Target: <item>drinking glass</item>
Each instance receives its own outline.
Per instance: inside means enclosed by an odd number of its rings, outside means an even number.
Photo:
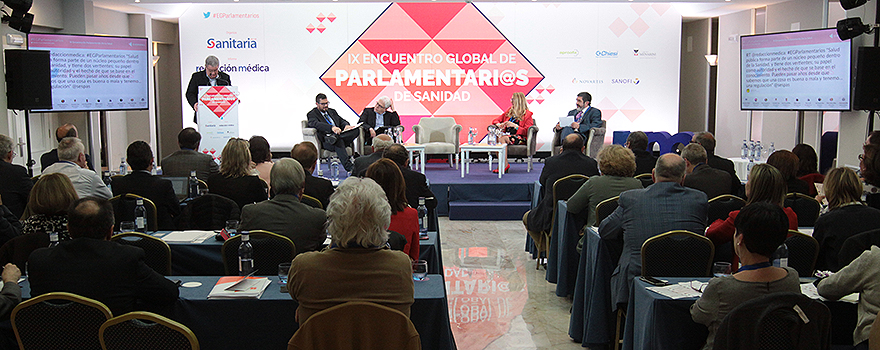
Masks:
[[[135,222],[131,221],[124,221],[120,223],[120,231],[123,232],[134,232],[136,228]]]
[[[713,275],[716,277],[722,277],[729,276],[731,273],[731,264],[728,262],[715,262],[713,265]]]
[[[413,280],[418,281],[423,281],[429,279],[427,278],[428,270],[428,266],[427,261],[423,260],[417,260],[412,262],[413,274]]]
[[[237,220],[227,220],[225,224],[226,231],[230,238],[234,236],[238,233],[239,225],[239,221]]]
[[[288,276],[291,265],[291,263],[281,263],[278,267],[278,276],[280,280],[281,285],[287,285],[288,280]]]

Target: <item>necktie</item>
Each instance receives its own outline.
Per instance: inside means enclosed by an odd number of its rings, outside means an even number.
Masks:
[[[579,123],[583,115],[584,111],[583,110],[581,111],[577,114],[575,118],[575,122],[577,122]]]
[[[334,125],[333,121],[326,112],[322,113],[326,120],[331,126],[335,126],[335,123]]]

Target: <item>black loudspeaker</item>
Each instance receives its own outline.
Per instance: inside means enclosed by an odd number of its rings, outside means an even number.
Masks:
[[[876,47],[859,47],[858,51],[857,64],[855,78],[855,88],[853,100],[853,110],[880,110],[880,77],[880,48]]]
[[[52,109],[50,63],[50,52],[43,50],[17,50],[5,49],[6,71],[7,103],[7,109],[29,110],[34,109]]]

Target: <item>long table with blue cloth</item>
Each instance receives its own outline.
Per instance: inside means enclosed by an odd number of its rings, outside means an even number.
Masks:
[[[193,288],[180,287],[180,297],[168,317],[190,328],[196,336],[202,349],[286,349],[288,342],[298,328],[298,324],[294,321],[295,311],[298,305],[287,292],[281,292],[277,275],[270,277],[271,283],[259,299],[206,299],[209,293],[220,277],[216,276],[173,276],[167,278],[184,282],[200,282],[201,286]],[[411,308],[411,320],[419,333],[422,349],[456,349],[449,320],[444,282],[440,275],[429,274],[427,280],[414,282],[414,291],[415,301]],[[21,283],[23,297],[28,298],[30,294],[28,280]],[[327,336],[333,336],[329,330]]]

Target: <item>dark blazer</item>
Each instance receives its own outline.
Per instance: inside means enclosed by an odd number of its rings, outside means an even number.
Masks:
[[[324,209],[326,209],[329,202],[329,198],[335,191],[331,181],[323,178],[313,176],[309,173],[305,173],[305,183],[304,194],[311,196],[320,201]]]
[[[656,164],[657,158],[658,157],[654,157],[652,153],[646,150],[632,150],[635,156],[636,168],[634,175],[638,175],[646,173],[651,173]]]
[[[585,155],[579,150],[565,150],[557,155],[546,159],[544,166],[539,178],[539,181],[542,186],[543,190],[540,196],[538,205],[534,210],[530,211],[526,220],[529,230],[535,232],[547,231],[550,227],[552,215],[553,201],[553,184],[559,179],[572,174],[580,174],[588,176],[594,176],[599,175],[598,164],[595,160]]]
[[[713,168],[706,164],[701,163],[694,168],[692,173],[685,177],[683,186],[699,190],[706,193],[708,200],[723,194],[732,194],[730,183],[730,175],[725,171]]]
[[[409,205],[414,208],[418,208],[418,201],[419,197],[425,197],[426,199],[426,207],[429,211],[435,208],[437,204],[436,199],[430,200],[427,199],[435,196],[428,186],[426,176],[419,172],[411,170],[409,167],[400,167],[406,186],[406,197]]]
[[[28,258],[28,277],[31,289],[31,297],[51,292],[69,292],[97,300],[107,305],[115,316],[140,309],[154,310],[158,307],[171,307],[178,297],[178,290],[176,285],[146,265],[144,261],[144,251],[140,248],[92,238],[79,238],[65,241],[54,247],[37,249]],[[137,304],[141,301],[151,307],[142,308]]]
[[[842,263],[838,262],[839,253],[844,243],[847,239],[860,233],[880,228],[880,210],[863,205],[849,205],[836,208],[820,216],[816,221],[812,236],[819,242],[819,251],[816,266],[816,270],[823,270],[838,271],[850,262]]]
[[[332,128],[334,125],[329,124],[317,108],[314,108],[307,113],[307,121],[308,127],[315,128],[318,130],[317,137],[324,145],[324,135],[326,134],[333,133]],[[339,116],[335,109],[328,108],[327,113],[333,121],[336,126],[342,129],[349,124],[346,120]]]
[[[180,214],[181,209],[172,185],[171,181],[158,176],[154,176],[146,171],[135,171],[130,174],[113,179],[111,185],[112,191],[114,196],[130,193],[144,197],[150,200],[156,205],[159,230],[175,230],[174,218]]]
[[[378,152],[374,152],[366,156],[362,156],[355,159],[351,174],[355,176],[361,177],[365,176],[365,173],[368,167],[383,157],[383,153],[380,151]]]
[[[41,231],[18,236],[9,240],[0,247],[0,265],[4,265],[10,263],[17,265],[22,272],[26,272],[28,258],[33,251],[37,249],[46,247],[50,244],[49,233]]]
[[[0,244],[4,244],[8,241],[22,234],[22,226],[18,219],[20,217],[15,215],[4,205],[0,205]]]
[[[54,149],[49,152],[43,154],[40,159],[41,165],[41,172],[51,165],[58,162],[59,160],[57,152],[57,149]],[[94,170],[91,159],[89,154],[85,154],[87,166],[90,170]],[[113,169],[112,165],[110,168]]]
[[[231,199],[237,203],[240,209],[248,204],[261,202],[268,198],[266,183],[257,176],[252,175],[235,178],[230,178],[220,174],[216,174],[209,177],[207,181],[208,188],[210,193],[222,196]]]
[[[21,217],[27,204],[30,192],[33,186],[33,183],[26,169],[19,165],[0,161],[0,198],[2,198],[2,202],[17,218]]]
[[[185,149],[180,149],[161,160],[163,176],[176,177],[189,177],[192,170],[196,170],[196,175],[198,179],[205,181],[212,175],[219,173],[219,166],[213,159],[211,155],[202,153],[195,150]]]
[[[358,121],[358,122],[363,123],[364,129],[375,128],[376,124],[376,119],[377,115],[375,112],[373,107],[363,109]],[[384,127],[397,126],[401,124],[398,113],[393,111],[386,111],[383,116]]]
[[[739,178],[736,173],[733,162],[731,160],[712,154],[708,155],[708,159],[707,164],[713,168],[722,170],[730,174],[731,178],[731,193],[737,195],[741,193],[742,184]]]
[[[191,107],[195,106],[198,101],[198,86],[210,86],[210,79],[208,78],[205,69],[192,74],[185,95],[187,101]],[[216,80],[216,86],[228,86],[232,85],[230,76],[223,72],[218,72],[218,76]],[[197,123],[197,119],[194,113],[194,123]]]
[[[297,254],[320,249],[326,237],[324,226],[326,219],[326,214],[323,210],[311,207],[300,202],[299,198],[291,194],[280,194],[269,200],[254,204],[245,205],[241,213],[241,230],[266,230],[290,238],[296,246]]]
[[[579,128],[578,132],[585,135],[588,133],[591,128],[598,128],[602,127],[601,111],[600,109],[590,106],[584,110],[584,113],[581,118],[579,124]],[[577,109],[573,109],[568,112],[568,116],[576,116],[578,113]],[[565,124],[560,126],[565,127]]]

